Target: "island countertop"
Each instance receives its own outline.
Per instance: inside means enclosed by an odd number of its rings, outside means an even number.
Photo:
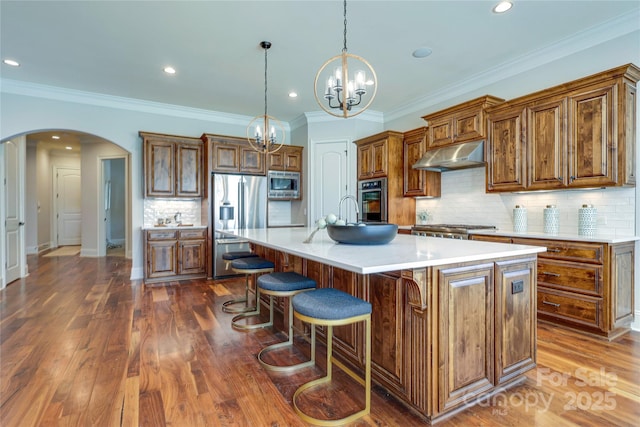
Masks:
[[[451,264],[462,262],[493,260],[497,258],[535,254],[546,251],[545,247],[464,240],[448,239],[398,234],[390,243],[382,245],[359,245],[339,244],[330,239],[325,230],[318,230],[311,243],[302,243],[312,232],[315,228],[265,228],[263,229],[228,230],[216,230],[221,233],[240,237],[257,244],[361,274],[368,274]]]

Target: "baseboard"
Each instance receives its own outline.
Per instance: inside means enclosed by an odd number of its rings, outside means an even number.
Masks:
[[[38,253],[38,246],[31,246],[26,248],[26,254],[29,255],[34,255]]]
[[[631,329],[635,331],[640,331],[640,310],[636,310],[635,313],[634,320],[631,325]]]
[[[83,257],[98,257],[98,253],[97,249],[85,249],[83,246],[81,249],[80,256]]]
[[[47,250],[52,248],[52,246],[51,242],[47,242],[39,245],[38,244],[37,253],[40,253]]]
[[[130,280],[140,280],[144,278],[144,269],[141,267],[137,268],[132,268],[131,271]]]

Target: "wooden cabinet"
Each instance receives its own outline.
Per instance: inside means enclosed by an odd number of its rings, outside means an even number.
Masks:
[[[387,177],[389,173],[389,145],[395,143],[389,143],[387,138],[384,138],[364,143],[361,141],[357,141],[358,149],[358,157],[357,161],[358,167],[358,180],[362,180],[381,177]],[[394,138],[398,135],[387,135]]]
[[[438,270],[439,305],[442,309],[439,320],[438,337],[438,412],[445,412],[465,403],[470,399],[493,388],[494,376],[494,263],[473,266],[444,268]]]
[[[480,140],[486,136],[484,109],[490,106],[501,103],[505,100],[487,95],[422,117],[428,124],[427,148],[432,149],[453,144]]]
[[[415,225],[415,199],[404,196],[404,134],[396,131],[386,131],[381,133],[356,141],[358,156],[357,160],[358,180],[363,180],[375,178],[387,178],[387,221],[400,225]]]
[[[547,247],[547,251],[539,254],[537,264],[537,313],[539,319],[609,339],[613,339],[629,330],[633,318],[635,242],[622,243],[588,242],[564,240],[513,237],[503,242]],[[472,235],[474,240],[495,241],[493,236]]]
[[[144,145],[145,197],[192,198],[200,198],[203,194],[203,146],[201,141],[197,138],[184,137],[144,132],[140,132]]]
[[[403,167],[404,171],[403,182],[403,195],[406,197],[440,197],[441,193],[441,175],[439,172],[414,169],[412,167],[423,155],[426,151],[426,141],[427,127],[422,127],[404,133],[403,148]]]
[[[201,138],[205,142],[210,153],[210,167],[212,172],[233,173],[237,173],[257,175],[265,175],[266,171],[265,154],[254,150],[250,145],[248,141],[242,138],[210,134],[203,134]]]
[[[150,283],[188,279],[205,276],[206,270],[205,266],[206,258],[206,228],[186,229],[168,229],[146,230],[145,234],[145,283]]]
[[[294,172],[302,172],[302,159],[303,147],[299,146],[283,145],[279,150],[274,153],[270,153],[268,156],[267,170],[289,171]]]
[[[635,123],[636,83],[640,77],[640,70],[631,64],[614,69],[487,108],[488,134],[486,151],[488,164],[487,175],[487,192],[542,190],[612,186],[635,185]]]

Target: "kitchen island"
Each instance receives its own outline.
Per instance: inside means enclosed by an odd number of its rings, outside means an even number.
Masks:
[[[277,271],[297,271],[315,280],[319,287],[334,287],[372,303],[372,370],[374,380],[430,422],[436,422],[456,411],[475,404],[479,399],[518,383],[536,363],[536,253],[544,251],[542,247],[400,235],[388,244],[371,246],[336,244],[321,229],[309,244],[302,243],[312,230],[307,228],[279,228],[275,229],[255,229],[227,232],[249,240],[258,254],[275,262]],[[357,369],[362,367],[364,341],[362,325],[349,325],[335,328],[335,350],[346,363]],[[288,308],[283,304],[278,304],[282,312]]]

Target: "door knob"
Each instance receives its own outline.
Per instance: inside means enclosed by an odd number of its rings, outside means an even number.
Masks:
[[[23,222],[19,222],[18,226],[19,224],[19,226],[23,226],[26,224]]]

